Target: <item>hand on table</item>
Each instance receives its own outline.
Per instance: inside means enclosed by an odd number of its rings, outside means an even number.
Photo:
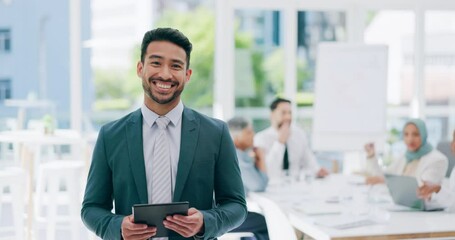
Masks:
[[[373,185],[378,184],[386,182],[385,181],[384,177],[380,176],[371,176],[366,178],[366,184]]]
[[[440,190],[442,185],[429,183],[428,182],[424,182],[424,185],[418,188],[418,197],[426,200],[430,200],[433,193],[438,193]]]

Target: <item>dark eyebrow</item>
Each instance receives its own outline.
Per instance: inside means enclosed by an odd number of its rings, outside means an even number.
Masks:
[[[184,62],[180,60],[176,59],[173,59],[172,62],[177,63],[183,65],[184,65]]]
[[[147,58],[152,59],[154,58],[163,59],[163,57],[159,55],[152,55],[154,54],[151,55]]]
[[[159,59],[161,60],[165,58],[159,55],[153,55],[153,54],[149,56],[148,59]],[[177,59],[175,59],[170,60],[174,63],[177,63],[182,65],[186,64],[181,60]]]

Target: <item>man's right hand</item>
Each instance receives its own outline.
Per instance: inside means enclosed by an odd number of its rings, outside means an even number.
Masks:
[[[257,147],[255,147],[253,148],[255,163],[255,167],[261,171],[265,173],[266,173],[266,166],[265,159],[265,155],[263,150]]]
[[[279,126],[278,131],[278,139],[282,144],[286,144],[287,141],[290,135],[290,122],[284,122]]]
[[[368,185],[372,185],[384,183],[385,181],[384,177],[380,176],[370,176],[372,177],[367,177],[366,180],[366,184]]]
[[[133,217],[134,216],[130,215],[124,217],[121,226],[121,233],[124,240],[145,240],[150,238],[156,235],[156,231],[157,231],[156,227],[149,227],[145,224],[137,224],[133,222]]]

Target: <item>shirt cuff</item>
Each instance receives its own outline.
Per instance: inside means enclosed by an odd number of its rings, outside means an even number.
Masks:
[[[204,239],[205,236],[204,235],[206,234],[200,235],[197,234],[193,236],[193,239],[196,240]]]

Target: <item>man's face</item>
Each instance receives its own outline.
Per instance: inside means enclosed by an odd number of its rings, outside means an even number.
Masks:
[[[245,148],[249,148],[253,146],[254,136],[254,131],[251,125],[249,125],[240,132],[239,139],[241,141],[241,145]]]
[[[283,123],[287,123],[290,124],[292,120],[292,115],[291,104],[286,102],[282,102],[278,104],[276,109],[272,111],[271,115],[271,119],[272,125],[276,128],[277,128],[281,127]]]
[[[417,127],[413,124],[407,124],[404,129],[404,141],[406,145],[408,150],[411,151],[415,152],[416,151],[421,147],[422,141],[420,134]]]
[[[148,45],[146,53],[144,57],[144,62],[139,62],[137,66],[137,74],[142,80],[142,86],[147,97],[145,101],[154,104],[177,104],[180,100],[180,95],[183,90],[185,85],[189,81],[192,72],[190,69],[186,69],[187,64],[185,51],[179,46],[167,41],[153,41]]]

